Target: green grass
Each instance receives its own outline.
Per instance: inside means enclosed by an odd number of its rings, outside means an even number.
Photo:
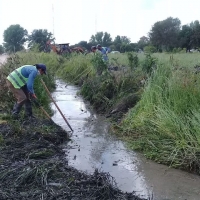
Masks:
[[[173,55],[173,62],[170,62],[168,54],[156,55],[158,62],[157,68],[147,82],[140,101],[135,108],[131,109],[124,119],[123,122],[123,135],[126,135],[129,141],[131,148],[143,151],[146,155],[148,157],[162,163],[168,164],[175,167],[183,168],[189,170],[196,170],[199,174],[200,142],[200,90],[199,86],[200,80],[200,76],[194,73],[194,67],[199,61],[197,55],[185,54]],[[195,58],[197,63],[191,61]]]
[[[55,70],[57,75],[62,78],[70,82],[75,83],[83,78],[88,75],[89,76],[93,76],[95,72],[93,67],[90,61],[91,61],[91,55],[86,55],[88,56],[82,55],[76,55],[76,54],[71,56],[67,59],[61,58],[63,60],[61,65]]]
[[[157,162],[166,164],[177,168],[181,168],[193,171],[199,173],[200,164],[200,74],[196,73],[194,66],[200,65],[200,57],[198,53],[180,53],[174,54],[158,53],[148,56],[144,54],[137,54],[138,60],[138,67],[131,69],[129,60],[127,54],[109,54],[110,64],[121,67],[125,67],[125,71],[110,72],[105,70],[100,77],[96,73],[96,68],[99,64],[97,59],[94,63],[94,54],[82,55],[71,55],[65,58],[55,54],[35,53],[20,53],[18,58],[7,63],[2,74],[6,74],[14,68],[24,64],[33,64],[40,62],[47,64],[48,74],[44,79],[51,92],[55,86],[54,83],[56,77],[81,86],[81,93],[95,108],[105,112],[112,110],[115,105],[125,101],[124,98],[136,95],[139,96],[137,104],[126,114],[120,124],[117,125],[116,134],[127,142],[132,149],[136,149],[143,152],[149,158]],[[49,99],[38,78],[36,81],[36,93],[43,104],[48,107]],[[1,98],[0,103],[1,107],[11,105],[11,97],[6,90],[0,91]],[[146,80],[144,85],[139,81]]]

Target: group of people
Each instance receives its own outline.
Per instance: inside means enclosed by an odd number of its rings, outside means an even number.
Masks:
[[[109,51],[109,48],[107,47],[102,47],[99,43],[97,46],[93,46],[91,47],[91,51],[94,53],[101,53],[102,57],[102,58],[106,63],[108,60],[108,55],[107,55]]]

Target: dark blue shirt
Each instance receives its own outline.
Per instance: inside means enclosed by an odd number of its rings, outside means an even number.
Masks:
[[[28,91],[32,94],[34,94],[34,90],[33,87],[34,81],[38,73],[38,71],[36,67],[37,66],[29,65],[24,65],[24,66],[21,70],[21,74],[26,78],[28,78],[27,85]]]

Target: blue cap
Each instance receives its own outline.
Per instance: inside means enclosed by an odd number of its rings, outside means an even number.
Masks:
[[[41,63],[35,65],[38,67],[38,68],[43,70],[46,75],[46,65],[45,65]]]

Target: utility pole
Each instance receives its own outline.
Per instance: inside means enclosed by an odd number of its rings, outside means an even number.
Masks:
[[[55,38],[54,33],[54,10],[53,1],[52,3],[52,14],[53,26],[53,35]]]
[[[95,35],[97,32],[97,14],[95,12]]]

